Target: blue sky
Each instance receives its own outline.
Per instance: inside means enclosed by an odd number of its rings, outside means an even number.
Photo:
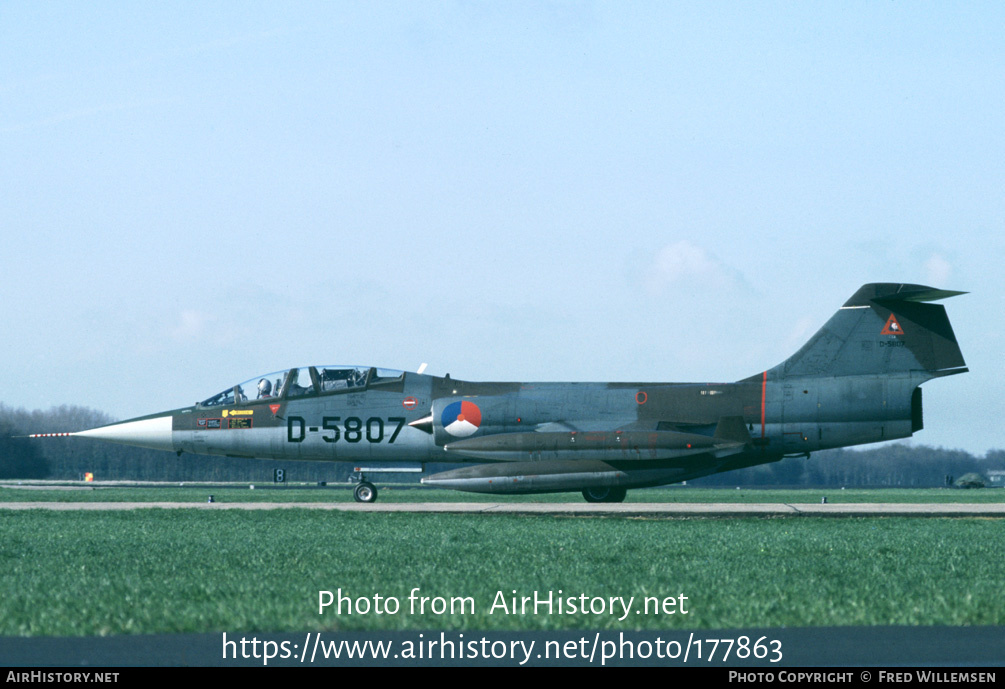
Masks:
[[[972,373],[926,384],[926,429],[914,441],[982,452],[1003,445],[1003,231],[1005,227],[1005,8],[995,3],[132,3],[8,2],[0,4],[0,201],[2,403],[34,409],[75,402],[124,418],[192,403],[237,382],[288,366],[339,363],[410,369],[429,361],[428,372],[475,380],[736,380],[786,359],[864,282],[911,281],[972,292],[946,304]]]

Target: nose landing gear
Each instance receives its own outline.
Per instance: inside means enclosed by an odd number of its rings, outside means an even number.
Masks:
[[[366,481],[362,481],[354,487],[353,495],[356,502],[368,503],[372,503],[376,501],[378,493],[377,489],[373,484]]]

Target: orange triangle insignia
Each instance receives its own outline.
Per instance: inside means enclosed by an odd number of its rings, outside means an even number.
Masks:
[[[894,313],[891,313],[881,333],[885,335],[904,335],[903,330]]]

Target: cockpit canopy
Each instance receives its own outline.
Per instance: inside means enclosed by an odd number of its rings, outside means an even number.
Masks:
[[[289,369],[255,377],[226,389],[202,402],[197,406],[206,407],[225,406],[266,399],[287,399],[352,391],[361,391],[373,386],[402,380],[405,373],[401,371],[362,366],[337,366],[313,366]]]

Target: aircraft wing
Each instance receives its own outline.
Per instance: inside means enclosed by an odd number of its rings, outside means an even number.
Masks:
[[[669,430],[653,431],[625,430],[603,431],[538,431],[495,434],[454,441],[445,445],[445,450],[463,457],[493,461],[521,462],[560,459],[634,460],[641,461],[676,459],[692,457],[719,458],[740,452],[750,443],[750,437],[741,417],[722,417],[713,436]]]

